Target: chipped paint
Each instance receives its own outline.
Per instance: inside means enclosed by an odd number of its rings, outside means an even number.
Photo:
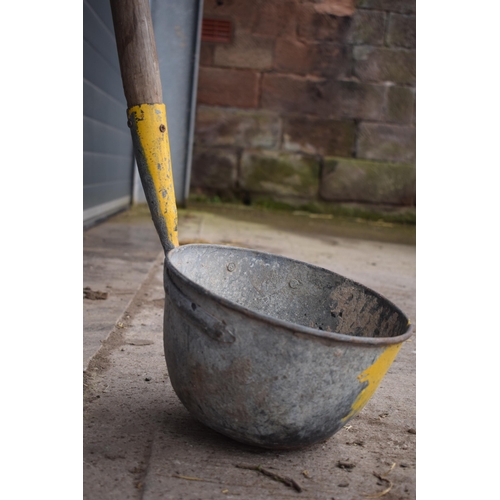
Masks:
[[[343,418],[343,422],[347,421],[357,414],[366,404],[372,396],[394,360],[402,345],[402,343],[391,345],[386,347],[373,364],[361,373],[358,377],[359,382],[362,384],[368,383],[361,391],[353,403],[349,414]]]
[[[128,109],[128,117],[131,130],[138,167],[144,189],[155,225],[159,233],[162,244],[166,251],[179,245],[177,227],[177,212],[174,188],[166,112],[165,104],[142,104]]]

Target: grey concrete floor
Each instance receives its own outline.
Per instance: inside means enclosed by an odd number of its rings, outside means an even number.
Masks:
[[[84,232],[84,287],[108,294],[105,300],[84,299],[83,364],[84,372],[84,499],[136,499],[289,498],[360,499],[383,494],[384,499],[415,498],[416,446],[415,383],[416,336],[405,343],[388,373],[367,406],[347,426],[325,442],[297,451],[278,452],[258,449],[237,443],[208,429],[193,419],[178,400],[170,384],[163,352],[162,339],[164,294],[162,285],[163,253],[148,212],[143,206],[114,217]],[[415,325],[415,261],[414,230],[385,224],[287,214],[281,215],[241,208],[196,207],[179,211],[179,235],[181,244],[192,242],[227,244],[271,252],[315,264],[353,279],[377,291],[398,305]],[[255,471],[237,468],[238,464],[261,465],[277,474],[294,478],[303,487],[300,493]],[[338,465],[347,462],[353,466],[346,468]]]

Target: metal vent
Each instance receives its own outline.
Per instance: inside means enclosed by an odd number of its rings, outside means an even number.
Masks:
[[[232,29],[231,22],[227,20],[215,19],[208,19],[204,18],[202,22],[202,41],[210,42],[214,42],[229,43],[231,40],[231,33]]]

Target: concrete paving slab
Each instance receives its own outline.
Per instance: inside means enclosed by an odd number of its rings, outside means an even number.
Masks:
[[[136,271],[149,267],[135,293],[130,299],[118,323],[90,361],[85,375],[84,438],[84,499],[196,499],[237,498],[254,499],[287,498],[358,499],[368,495],[377,495],[390,488],[383,499],[415,499],[416,437],[415,392],[415,336],[406,342],[378,390],[360,414],[329,440],[302,450],[281,452],[262,450],[237,443],[212,431],[193,419],[177,398],[170,384],[163,352],[163,314],[162,255],[157,253],[155,260],[151,249],[147,267],[138,262]],[[340,236],[333,226],[323,225],[320,232],[301,231],[276,222],[271,215],[258,214],[245,220],[226,214],[188,210],[180,212],[179,232],[181,243],[193,241],[228,244],[272,252],[316,264],[357,280],[383,294],[399,306],[415,321],[415,247],[408,245]],[[236,467],[236,465],[260,465],[279,475],[293,478],[303,489],[299,492],[256,471]],[[86,329],[88,315],[84,311],[84,324]],[[97,307],[106,301],[95,301]]]
[[[84,313],[83,367],[85,371],[90,360],[113,329],[144,280],[154,261],[162,249],[150,217],[126,212],[116,216],[102,224],[93,227],[84,232],[83,241],[83,288],[89,287],[92,291],[105,293],[108,298],[94,300],[84,299],[83,309]]]

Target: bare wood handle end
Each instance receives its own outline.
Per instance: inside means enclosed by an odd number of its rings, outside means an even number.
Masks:
[[[110,0],[121,73],[128,108],[142,104],[155,104],[163,102],[159,66],[149,4],[149,0]]]

